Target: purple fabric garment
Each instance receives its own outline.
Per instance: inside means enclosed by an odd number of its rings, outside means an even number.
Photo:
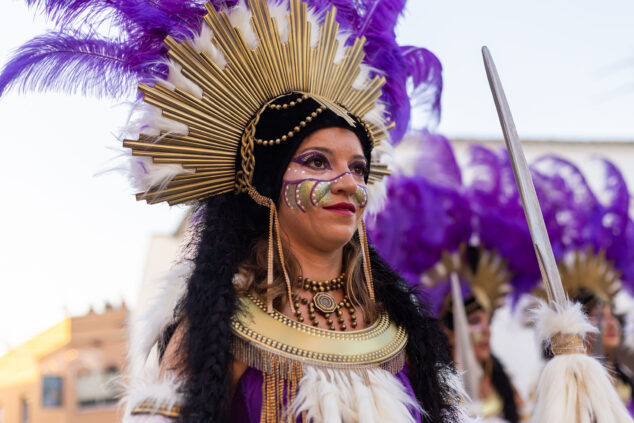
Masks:
[[[239,385],[232,403],[231,423],[259,423],[262,406],[262,393],[263,373],[254,368],[249,367],[245,372],[240,380]],[[409,379],[409,371],[406,364],[403,369],[398,373],[395,376],[404,387],[408,394],[415,399],[415,395]],[[422,418],[418,410],[410,410],[414,418],[416,423],[422,423]],[[296,421],[300,422],[301,418]]]

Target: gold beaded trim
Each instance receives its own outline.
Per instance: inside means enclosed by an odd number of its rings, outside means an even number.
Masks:
[[[320,105],[316,110],[309,115],[290,131],[286,134],[278,138],[274,139],[267,140],[259,139],[255,139],[255,143],[259,145],[264,145],[264,146],[277,144],[278,145],[283,142],[297,134],[309,123],[315,118],[326,110],[326,107]]]
[[[572,335],[568,334],[556,333],[551,339],[551,350],[555,356],[559,355],[570,354],[586,354],[586,349],[582,337],[576,334]]]
[[[360,341],[367,340],[382,334],[388,329],[391,323],[389,317],[385,314],[381,314],[377,320],[371,325],[363,329],[349,332],[332,331],[305,324],[292,319],[281,313],[274,309],[268,316],[296,330],[307,333],[313,336],[339,340],[356,340]],[[249,295],[248,300],[257,306],[261,310],[265,312],[267,309],[266,304],[257,298]]]
[[[339,276],[331,280],[321,281],[316,281],[306,278],[300,276],[299,281],[305,290],[310,290],[314,293],[317,293],[318,291],[323,292],[341,288],[346,274],[344,272]]]
[[[160,415],[166,417],[175,419],[180,417],[181,409],[182,408],[180,404],[176,403],[170,405],[166,404],[160,404],[153,400],[145,400],[139,404],[131,411],[131,415]]]
[[[338,332],[312,327],[292,320],[278,313],[267,314],[261,307],[248,297],[240,297],[241,311],[233,318],[232,325],[234,334],[233,341],[233,356],[248,365],[266,373],[276,371],[280,371],[283,377],[292,368],[292,364],[298,362],[319,367],[347,369],[380,368],[395,373],[401,370],[404,363],[404,349],[407,342],[407,335],[403,328],[398,327],[390,321],[386,314],[382,314],[375,324],[363,330],[350,332]],[[272,356],[281,358],[274,370],[271,359]]]
[[[270,103],[269,108],[275,110],[287,109],[301,103],[308,98],[308,94],[303,94],[303,95],[295,100],[285,104],[271,104]]]

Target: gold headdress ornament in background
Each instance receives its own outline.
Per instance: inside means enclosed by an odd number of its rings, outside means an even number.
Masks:
[[[584,251],[577,250],[570,252],[558,261],[558,267],[564,291],[572,298],[582,290],[587,290],[597,297],[601,302],[608,303],[613,303],[614,298],[621,288],[621,274],[607,258],[604,250],[600,250],[597,254],[592,247],[588,246]],[[542,298],[547,297],[542,286],[536,290],[535,295]]]
[[[283,143],[301,130],[300,122],[289,132],[271,140],[255,140],[255,129],[262,112],[280,97],[292,93],[298,93],[298,101],[310,97],[322,105],[305,119],[309,121],[326,107],[351,122],[350,114],[363,125],[374,147],[387,137],[388,119],[379,123],[366,120],[365,116],[377,105],[386,78],[376,76],[360,90],[353,86],[361,71],[365,38],[357,38],[352,46],[345,49],[345,56],[337,63],[339,25],[335,20],[336,11],[334,7],[326,13],[323,26],[313,29],[308,19],[307,4],[299,0],[290,0],[290,13],[288,17],[288,42],[281,41],[277,19],[272,18],[266,0],[248,0],[252,16],[251,25],[257,39],[257,47],[250,49],[242,31],[232,25],[226,13],[217,11],[208,2],[205,20],[212,32],[211,42],[223,54],[226,64],[223,68],[205,51],[199,53],[188,41],[178,43],[170,37],[165,40],[170,58],[182,68],[181,74],[201,89],[201,96],[157,82],[153,88],[142,83],[138,88],[144,95],[144,102],[161,109],[163,117],[187,125],[187,135],[163,132],[159,137],[142,135],[136,140],[125,140],[124,146],[132,149],[133,155],[151,157],[155,163],[180,164],[185,170],[165,184],[136,195],[152,204],[165,201],[172,205],[231,192],[249,192],[255,162],[253,151],[255,143],[266,145]],[[377,181],[389,172],[385,165],[372,162],[369,182]],[[320,33],[318,45],[311,47],[311,31],[319,29]],[[235,170],[236,156],[241,155],[241,169]]]
[[[489,312],[492,312],[503,305],[504,299],[510,292],[510,282],[512,275],[508,269],[506,261],[496,252],[479,247],[479,258],[477,270],[474,274],[466,259],[466,244],[461,244],[457,252],[451,253],[444,251],[441,259],[436,265],[421,276],[423,286],[430,288],[442,283],[448,283],[451,274],[456,273],[460,279],[468,282],[471,286],[473,295],[479,304]]]

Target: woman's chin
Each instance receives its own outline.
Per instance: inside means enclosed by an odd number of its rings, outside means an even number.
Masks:
[[[333,251],[343,247],[351,240],[355,232],[356,228],[352,228],[339,225],[331,225],[327,226],[324,226],[323,230],[319,232],[319,238],[321,238],[321,244],[327,247],[324,249]]]

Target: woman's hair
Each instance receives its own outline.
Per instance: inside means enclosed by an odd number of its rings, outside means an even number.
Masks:
[[[343,268],[346,275],[346,292],[353,303],[361,307],[366,322],[373,322],[377,316],[377,305],[371,301],[363,273],[361,250],[355,235],[343,248]],[[253,294],[261,299],[265,299],[267,287],[268,239],[259,239],[252,246],[251,253],[245,261],[241,263],[233,282],[238,295]],[[291,284],[293,292],[301,286],[300,279],[303,274],[301,267],[285,240],[282,240],[283,252],[285,259],[285,265]],[[274,280],[272,293],[274,306],[279,309],[287,299],[286,282],[278,260],[276,260],[274,268]]]
[[[519,423],[519,411],[518,411],[515,397],[516,393],[515,389],[502,364],[495,355],[491,354],[492,365],[491,376],[491,382],[494,388],[502,400],[503,406],[503,413],[504,419],[511,423]]]

